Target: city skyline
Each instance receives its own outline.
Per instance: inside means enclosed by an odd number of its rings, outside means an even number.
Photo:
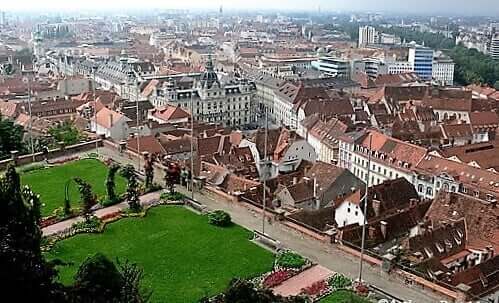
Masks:
[[[17,2],[13,1],[3,4],[2,10],[23,11],[42,11],[57,10],[61,11],[90,10],[117,10],[138,9],[142,10],[165,9],[191,9],[214,10],[222,6],[227,10],[278,10],[287,11],[292,10],[317,11],[320,6],[321,11],[367,11],[392,13],[399,12],[405,12],[409,14],[442,14],[447,15],[451,14],[464,15],[499,15],[499,3],[493,0],[459,1],[444,0],[436,2],[428,0],[421,0],[416,7],[394,0],[385,1],[382,3],[365,0],[336,0],[332,1],[316,0],[306,2],[295,0],[291,0],[271,2],[262,0],[256,0],[249,2],[240,0],[228,1],[214,1],[188,0],[180,2],[153,0],[146,0],[138,2],[129,0],[119,1],[105,1],[90,0],[83,2],[71,2],[60,0],[50,0],[42,2],[34,0],[27,0]]]

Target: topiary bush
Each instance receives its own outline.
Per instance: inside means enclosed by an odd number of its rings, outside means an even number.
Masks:
[[[306,260],[300,255],[296,253],[289,251],[285,251],[277,256],[276,259],[276,265],[281,268],[296,269],[300,269],[306,264]]]
[[[220,210],[216,210],[211,212],[208,214],[208,219],[210,224],[221,227],[226,227],[231,225],[232,223],[230,215],[224,211]]]

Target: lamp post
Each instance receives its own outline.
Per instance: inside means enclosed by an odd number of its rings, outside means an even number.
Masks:
[[[368,152],[367,171],[367,179],[365,189],[365,194],[363,199],[364,201],[364,205],[363,209],[364,217],[362,229],[361,251],[360,256],[359,272],[358,281],[360,283],[362,283],[363,265],[364,258],[365,242],[366,233],[367,217],[368,194],[369,186],[370,171],[371,161],[372,136],[372,134],[369,134],[369,148]]]
[[[31,76],[33,72],[33,70],[29,70],[23,69],[22,73],[27,76],[26,77],[28,94],[28,112],[29,116],[28,131],[29,135],[31,152],[32,156],[32,162],[35,162],[36,160],[34,149],[34,143],[32,129],[32,125],[33,119],[32,114],[31,93]],[[33,60],[32,63],[33,65]]]
[[[140,119],[139,100],[139,94],[138,79],[136,75],[135,82],[135,87],[136,115],[136,120],[137,138],[137,148],[138,158],[137,156],[138,162],[138,169],[140,172],[140,167],[141,163],[140,158],[141,158],[140,147]]]
[[[264,146],[264,169],[262,174],[263,178],[263,206],[262,227],[262,233],[265,234],[265,230],[266,208],[266,191],[267,171],[268,167],[267,152],[268,130],[268,113],[267,106],[264,106],[265,116],[265,125]]]
[[[190,96],[190,101],[191,121],[191,138],[190,143],[191,161],[191,181],[190,179],[191,187],[191,199],[194,200],[194,160],[195,162],[194,155],[194,112],[193,107],[194,109],[193,102],[193,96],[194,90],[192,90]]]
[[[97,155],[99,155],[99,145],[97,127],[97,109],[96,90],[96,82],[95,80],[96,76],[97,66],[93,66],[92,69],[92,88],[93,92],[94,108],[94,121],[96,137],[96,147],[95,145]]]

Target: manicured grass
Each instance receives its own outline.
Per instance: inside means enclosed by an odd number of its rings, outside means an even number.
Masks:
[[[23,185],[29,185],[33,191],[41,196],[41,201],[43,205],[41,211],[43,216],[49,216],[57,207],[63,207],[65,186],[67,181],[75,177],[79,177],[92,185],[92,191],[100,197],[104,197],[106,193],[105,182],[108,170],[104,164],[95,159],[86,159],[75,161],[45,169],[37,170],[21,174],[21,181]],[[69,188],[71,206],[78,209],[80,202],[80,198],[76,184],[71,182]],[[120,194],[126,191],[126,180],[120,176],[116,176],[116,192]]]
[[[264,272],[271,270],[274,258],[272,254],[249,241],[250,232],[236,225],[224,228],[209,225],[206,216],[197,215],[182,207],[162,206],[150,210],[145,218],[129,218],[110,224],[102,234],[82,234],[57,243],[48,255],[49,259],[58,259],[75,264],[61,269],[60,276],[61,281],[67,284],[71,282],[79,264],[87,257],[99,252],[105,253],[111,260],[126,259],[138,263],[145,271],[144,285],[153,290],[152,301],[174,303],[195,302],[204,296],[212,296],[224,290],[233,277],[249,278]]]
[[[321,300],[320,303],[369,303],[370,301],[357,295],[350,291],[345,290],[341,290],[335,292]]]

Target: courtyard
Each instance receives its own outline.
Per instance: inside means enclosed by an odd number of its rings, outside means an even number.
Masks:
[[[41,212],[43,217],[50,216],[58,207],[63,207],[66,183],[73,178],[78,177],[91,184],[93,192],[100,198],[105,198],[106,190],[105,185],[108,169],[103,163],[95,159],[83,159],[47,168],[38,169],[21,174],[21,181],[22,185],[29,185],[34,192],[40,195],[42,205]],[[80,198],[76,184],[73,182],[69,182],[69,195],[72,208],[79,208]],[[117,174],[116,179],[116,192],[120,194],[126,191],[126,180]]]
[[[102,252],[112,260],[129,260],[138,264],[144,269],[145,276],[143,285],[153,291],[152,302],[195,302],[204,296],[211,296],[221,292],[226,288],[231,279],[235,277],[250,278],[272,269],[274,255],[248,240],[252,234],[238,225],[222,228],[208,224],[208,219],[204,216],[198,215],[182,207],[170,206],[161,206],[149,210],[145,218],[127,218],[108,225],[102,234],[81,234],[57,243],[47,255],[48,259],[58,259],[71,264],[59,268],[61,281],[66,284],[70,284],[79,264],[86,258],[98,252]]]

